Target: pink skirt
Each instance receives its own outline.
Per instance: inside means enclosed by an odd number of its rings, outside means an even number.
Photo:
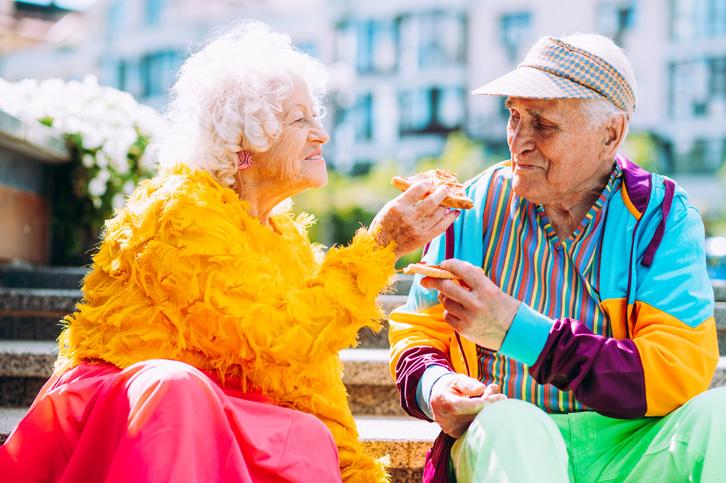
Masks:
[[[60,375],[55,375],[46,383],[27,414],[0,450],[0,475],[3,482],[211,482],[307,482],[324,483],[341,481],[336,445],[329,431],[322,422],[312,415],[274,405],[261,395],[245,394],[222,388],[204,373],[184,363],[166,360],[152,360],[134,364],[123,371],[107,363],[84,363]]]

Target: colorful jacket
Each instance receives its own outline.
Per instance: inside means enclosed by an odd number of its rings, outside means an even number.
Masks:
[[[515,320],[504,341],[510,357],[529,364],[529,373],[540,384],[552,384],[561,390],[572,391],[576,399],[591,409],[610,417],[628,418],[665,415],[708,387],[718,362],[712,289],[705,266],[703,225],[698,212],[688,204],[687,195],[669,179],[647,172],[619,155],[616,159],[623,172],[623,181],[610,199],[600,246],[599,294],[601,307],[608,316],[612,337],[593,334],[582,322],[570,319],[551,320],[525,308]],[[430,365],[440,365],[479,379],[476,345],[458,335],[444,321],[440,304],[422,303],[429,295],[415,282],[407,304],[390,315],[391,372],[400,391],[402,408],[410,415],[429,420],[416,403],[416,394],[422,374]],[[469,197],[476,201],[472,213],[461,217],[450,230],[432,243],[426,257],[431,264],[452,256],[481,266],[483,225],[477,215],[488,179],[495,170],[511,168],[501,163],[474,179],[467,189]],[[443,462],[452,439],[442,435],[437,440],[431,454]],[[427,478],[442,481],[444,463],[427,466]]]
[[[217,183],[208,173],[179,167],[142,183],[115,217],[107,222],[102,243],[83,285],[83,299],[76,312],[65,318],[67,326],[60,336],[59,372],[88,360],[103,360],[123,369],[143,360],[160,359],[183,361],[222,380],[239,379],[242,392],[260,391],[277,405],[313,414],[326,424],[337,443],[343,480],[353,482],[388,481],[382,465],[364,452],[348,402],[338,351],[355,344],[360,327],[378,327],[382,314],[375,301],[394,273],[395,256],[391,247],[381,249],[370,234],[361,230],[347,247],[333,247],[323,255],[310,241],[305,230],[311,219],[284,213],[271,217],[272,229],[248,213],[247,206],[234,191]]]

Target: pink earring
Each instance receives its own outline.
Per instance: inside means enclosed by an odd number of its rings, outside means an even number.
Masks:
[[[237,153],[238,159],[238,170],[242,171],[247,169],[251,167],[253,163],[252,155],[248,150],[243,150]]]

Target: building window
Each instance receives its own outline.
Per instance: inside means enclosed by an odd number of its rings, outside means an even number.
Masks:
[[[673,39],[683,41],[726,36],[726,1],[722,0],[671,0],[671,35]]]
[[[178,52],[170,50],[147,54],[141,58],[140,68],[142,85],[142,97],[150,97],[165,94],[172,85],[174,80],[176,71],[181,63],[181,58]]]
[[[124,60],[120,60],[117,65],[116,80],[116,85],[119,90],[126,90],[127,81],[128,63]]]
[[[465,35],[465,17],[459,14],[440,11],[422,13],[414,16],[412,20],[417,23],[418,37],[418,67],[422,69],[433,67],[446,66],[465,62]]]
[[[510,61],[515,62],[521,57],[520,52],[521,48],[528,42],[531,24],[531,14],[528,12],[505,13],[500,19],[500,39]]]
[[[106,12],[106,34],[108,38],[112,38],[123,29],[126,21],[125,17],[126,13],[125,4],[125,0],[116,0],[110,3]]]
[[[301,51],[313,57],[318,57],[318,49],[316,43],[312,41],[305,42],[300,42],[296,43],[296,47]]]
[[[355,63],[357,71],[364,74],[379,73],[393,73],[397,68],[398,23],[393,20],[364,20],[355,22],[342,22],[337,29],[337,59],[351,63]]]
[[[355,137],[356,141],[360,142],[371,141],[373,137],[373,110],[374,106],[372,94],[368,93],[359,96],[354,107]]]
[[[720,117],[726,115],[726,57],[719,57],[673,63],[670,67],[670,114],[673,119],[685,119],[711,117]]]
[[[633,2],[617,2],[609,1],[598,5],[597,11],[597,24],[598,32],[613,39],[619,45],[623,44],[624,34],[634,28],[636,23],[636,4]]]
[[[160,23],[162,14],[165,4],[165,0],[145,0],[144,9],[144,20],[146,25],[156,25]]]
[[[335,121],[336,140],[346,139],[346,142],[370,142],[373,138],[373,127],[374,99],[372,93],[364,93],[356,96],[354,102],[348,107],[340,107],[336,110]]]
[[[402,135],[432,133],[447,133],[462,127],[465,119],[465,97],[464,90],[460,87],[429,87],[404,91],[399,95],[400,121],[400,126],[399,130]]]
[[[682,152],[676,154],[675,159],[675,168],[678,173],[707,174],[712,174],[718,171],[726,154],[724,147],[726,144],[720,139],[696,139],[687,145],[689,147]]]

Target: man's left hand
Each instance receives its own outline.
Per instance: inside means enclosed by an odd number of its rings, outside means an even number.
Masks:
[[[421,285],[425,288],[439,290],[439,300],[445,309],[444,318],[456,331],[469,340],[494,351],[499,350],[506,334],[521,303],[504,292],[486,276],[483,270],[467,262],[456,259],[449,259],[440,263],[441,268],[450,271],[462,280],[435,279],[428,277],[422,278]]]

